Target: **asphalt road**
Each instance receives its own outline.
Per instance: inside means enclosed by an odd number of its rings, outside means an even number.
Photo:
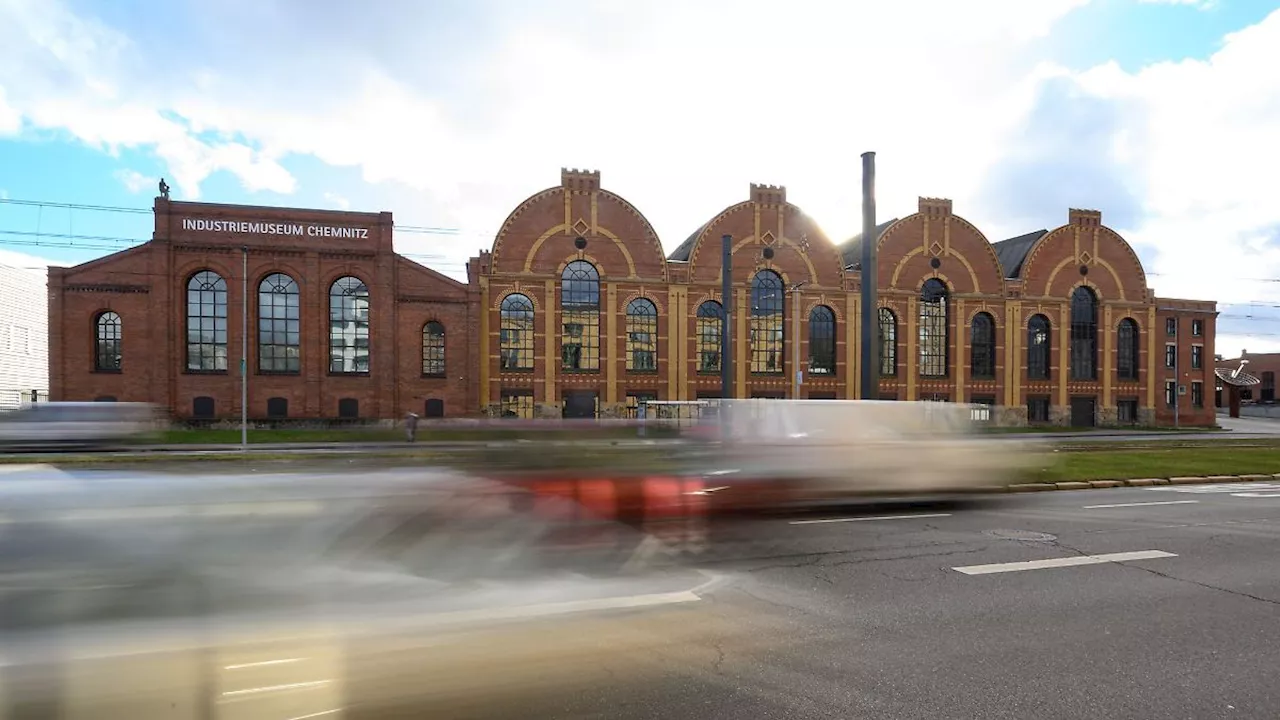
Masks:
[[[1280,686],[1274,670],[1280,660],[1280,486],[1241,485],[1039,493],[976,509],[913,508],[798,520],[777,520],[754,526],[754,539],[719,548],[724,561],[707,566],[721,576],[720,585],[702,593],[699,622],[707,631],[696,643],[671,642],[603,664],[571,691],[558,687],[519,695],[520,717],[575,718],[1161,718],[1280,718]],[[468,717],[511,717],[511,705],[472,709]]]

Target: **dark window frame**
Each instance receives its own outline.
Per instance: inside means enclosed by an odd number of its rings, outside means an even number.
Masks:
[[[1070,318],[1070,380],[1075,381],[1096,381],[1098,377],[1098,298],[1093,289],[1085,285],[1081,285],[1074,290],[1071,297]]]
[[[94,320],[94,373],[121,373],[123,369],[123,359],[122,355],[123,343],[122,318],[118,313],[112,310],[105,310],[98,313]]]
[[[446,331],[444,324],[437,320],[428,320],[421,329],[422,354],[422,378],[441,378],[447,376]]]
[[[534,304],[528,296],[519,292],[511,292],[503,298],[500,304],[499,366],[500,372],[530,372],[534,370],[536,321]]]
[[[1117,326],[1117,376],[1119,380],[1138,381],[1140,374],[1140,328],[1133,318],[1126,317],[1121,320]]]
[[[228,304],[229,294],[227,281],[219,273],[207,268],[193,273],[185,282],[186,353],[185,372],[192,374],[224,374],[228,372],[229,358]]]
[[[271,375],[296,375],[301,373],[301,352],[300,289],[296,280],[286,273],[274,272],[261,279],[258,286],[258,312],[257,373]],[[284,337],[284,342],[275,342],[281,333]]]
[[[826,305],[819,305],[811,309],[809,316],[809,373],[813,375],[827,376],[836,374],[836,317],[834,311]]]
[[[697,373],[702,374],[719,374],[722,368],[721,363],[722,337],[725,315],[723,305],[717,300],[706,300],[699,305],[696,313],[695,330],[697,338]]]
[[[997,331],[994,317],[990,313],[980,312],[974,315],[970,325],[971,338],[970,343],[971,356],[970,361],[971,376],[976,379],[995,379],[997,370]]]
[[[951,367],[950,344],[950,290],[944,282],[937,278],[929,278],[922,284],[918,316],[919,325],[918,329],[920,341],[918,375],[923,378],[944,378],[949,376]]]
[[[893,309],[881,306],[878,310],[878,338],[880,354],[880,377],[892,378],[898,376],[897,337],[898,321]]]
[[[749,368],[752,375],[782,375],[785,370],[785,354],[787,337],[784,319],[787,299],[785,287],[781,275],[769,268],[756,272],[752,279],[749,336],[750,349]]]
[[[569,373],[599,373],[602,365],[600,328],[601,324],[601,281],[598,269],[588,261],[579,259],[569,262],[561,273],[560,307],[561,311],[561,371]]]
[[[648,298],[640,297],[629,301],[626,311],[626,358],[625,363],[626,371],[630,373],[656,373],[658,369],[658,311],[655,303]]]
[[[1043,314],[1035,314],[1029,320],[1027,326],[1027,374],[1029,380],[1051,380],[1052,325],[1048,317]]]
[[[371,293],[366,283],[356,276],[347,275],[336,279],[329,286],[329,375],[369,376],[371,370]]]

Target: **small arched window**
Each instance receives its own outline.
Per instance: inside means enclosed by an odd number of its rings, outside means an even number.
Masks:
[[[993,317],[985,312],[981,312],[974,316],[971,327],[971,369],[973,378],[987,379],[994,378],[996,371],[996,349],[995,326]]]
[[[721,369],[721,356],[724,309],[720,302],[708,300],[700,304],[697,310],[696,326],[698,357],[698,373],[718,373]]]
[[[429,321],[422,328],[422,375],[433,377],[442,377],[446,375],[445,350],[445,329],[442,323],[435,321]]]
[[[561,343],[562,369],[572,371],[598,371],[600,366],[600,342],[599,335],[600,313],[600,276],[594,265],[584,260],[574,260],[567,265],[562,274],[561,293],[562,325]]]
[[[1071,301],[1070,364],[1071,379],[1081,381],[1097,380],[1097,297],[1092,289],[1082,285],[1073,292]]]
[[[345,374],[369,373],[370,369],[370,293],[364,282],[354,277],[348,276],[337,279],[331,286],[329,294],[330,308],[330,372]]]
[[[300,360],[300,300],[298,284],[289,276],[281,273],[273,273],[262,280],[259,286],[259,324],[258,329],[259,371],[267,373],[299,373],[301,369]]]
[[[945,284],[937,278],[930,278],[922,286],[919,310],[919,361],[920,365],[919,374],[923,377],[947,377],[949,368],[949,293]]]
[[[526,296],[519,293],[511,293],[503,299],[500,308],[500,370],[505,371],[523,371],[532,370],[534,366],[534,342],[535,316],[533,302]]]
[[[880,374],[884,377],[893,377],[897,375],[898,364],[897,359],[897,340],[896,336],[897,324],[896,316],[890,308],[882,307],[878,309],[878,325],[880,368]]]
[[[834,313],[830,307],[818,306],[811,310],[809,320],[810,373],[814,375],[830,375],[835,373],[836,367],[836,322]]]
[[[227,371],[228,347],[227,306],[228,299],[227,284],[221,276],[212,271],[204,270],[192,275],[187,284],[186,312],[187,322],[187,371],[192,372],[223,372]]]
[[[95,322],[95,370],[99,372],[120,372],[122,368],[122,322],[120,316],[112,311],[105,311],[99,314]]]
[[[1030,320],[1027,327],[1027,356],[1028,380],[1048,380],[1050,376],[1050,362],[1051,334],[1050,323],[1047,317],[1041,314],[1036,314]]]
[[[785,292],[781,277],[773,270],[760,270],[752,281],[750,326],[751,372],[758,374],[781,374],[783,369],[784,334],[783,317]]]
[[[1126,380],[1137,380],[1139,376],[1139,328],[1135,320],[1131,318],[1125,318],[1120,321],[1117,330],[1117,371],[1119,379]]]
[[[657,339],[657,309],[653,302],[645,298],[636,298],[628,304],[626,315],[627,348],[626,367],[628,371],[648,372],[656,371]]]

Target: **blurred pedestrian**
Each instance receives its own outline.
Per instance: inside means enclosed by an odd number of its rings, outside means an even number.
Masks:
[[[412,443],[415,441],[416,431],[419,415],[411,412],[406,415],[405,422],[405,429],[407,440],[407,442]]]

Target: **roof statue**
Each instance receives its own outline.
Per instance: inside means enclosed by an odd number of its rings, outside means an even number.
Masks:
[[[162,198],[168,200],[170,197],[170,186],[166,182],[164,178],[159,179],[159,191]]]

